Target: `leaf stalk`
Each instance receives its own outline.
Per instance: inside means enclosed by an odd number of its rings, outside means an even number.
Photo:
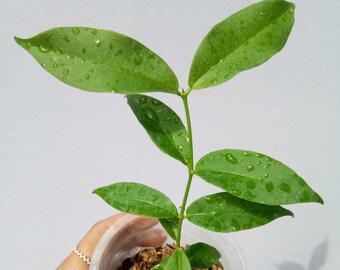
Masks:
[[[185,215],[186,205],[194,173],[194,168],[193,147],[193,140],[190,114],[188,102],[188,96],[190,93],[192,89],[190,88],[184,92],[178,94],[181,96],[184,106],[186,118],[188,134],[189,145],[190,157],[188,167],[187,165],[188,171],[188,178],[185,191],[183,198],[180,212],[178,217],[179,219],[178,228],[178,232],[176,240],[176,249],[180,251],[181,245],[180,246],[181,238],[181,233],[182,229],[183,221],[186,217]]]

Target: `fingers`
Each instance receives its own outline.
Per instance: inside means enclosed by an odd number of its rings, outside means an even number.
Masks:
[[[136,245],[142,247],[156,247],[161,245],[164,244],[167,239],[167,235],[163,230],[159,229],[153,229],[148,232],[149,233],[139,235],[136,239]]]
[[[126,215],[125,213],[121,213],[110,217],[99,222],[97,222],[77,245],[79,249],[89,257],[91,257],[96,246],[98,242],[102,236],[108,228]]]
[[[89,257],[92,257],[93,252],[96,246],[103,235],[112,225],[116,225],[117,235],[132,235],[136,236],[136,237],[132,244],[136,246],[156,246],[160,245],[165,242],[166,238],[166,234],[161,230],[150,229],[159,223],[158,219],[145,217],[129,215],[124,213],[122,213],[110,217],[101,221],[96,223],[79,243],[78,248]],[[126,222],[124,219],[121,218],[126,218]]]
[[[96,229],[101,229],[105,228],[106,229],[110,227],[111,225],[115,224],[118,220],[127,215],[126,213],[120,213],[107,218],[96,223],[93,227],[96,227]]]
[[[137,217],[134,219],[129,223],[130,229],[136,231],[134,230],[140,231],[148,229],[153,227],[159,223],[158,219],[145,217],[139,216],[141,217]]]
[[[158,219],[152,218],[143,217],[139,217],[135,219],[134,219],[129,230],[134,234],[136,235],[134,244],[137,246],[151,247],[158,246],[162,244],[166,241],[167,237],[166,233],[163,230],[159,229],[150,229],[159,223]]]
[[[167,237],[166,233],[160,229],[154,228],[154,226],[158,224],[159,220],[152,218],[142,217],[121,213],[108,218],[96,223],[84,237],[77,246],[80,251],[90,258],[92,258],[93,253],[97,245],[104,234],[110,227],[114,233],[109,244],[112,245],[111,250],[113,254],[120,251],[120,248],[135,247],[139,246],[144,247],[152,247],[161,245],[166,241]],[[75,269],[84,270],[89,267],[73,253],[58,267],[58,270]]]

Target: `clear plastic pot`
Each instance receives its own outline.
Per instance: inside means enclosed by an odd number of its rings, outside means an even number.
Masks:
[[[91,260],[90,270],[116,270],[121,264],[124,259],[133,256],[141,249],[146,247],[132,247],[131,243],[135,243],[134,239],[140,234],[146,234],[155,229],[156,228],[148,228],[143,231],[134,232],[131,228],[132,221],[139,217],[128,215],[119,220],[116,224],[110,227],[103,236],[97,245]],[[224,267],[224,270],[246,270],[246,266],[243,258],[237,246],[227,235],[223,234],[213,233],[200,228],[186,221],[183,226],[182,245],[188,245],[200,242],[204,242],[213,246],[221,252],[222,256],[221,261]],[[172,244],[175,242],[169,237],[167,243]]]

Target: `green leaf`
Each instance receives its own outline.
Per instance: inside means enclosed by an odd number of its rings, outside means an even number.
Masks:
[[[160,219],[159,220],[161,224],[165,230],[173,240],[176,240],[178,232],[178,228],[179,220],[176,216],[176,218]]]
[[[157,265],[150,269],[153,270],[167,270],[166,266],[168,261],[170,257],[171,256],[166,256],[168,257],[163,258],[161,262]]]
[[[169,198],[162,193],[152,188],[138,183],[122,182],[96,189],[92,192],[98,195],[106,202],[113,207],[123,212],[139,215],[158,218],[170,218],[177,217],[177,211],[176,207]]]
[[[232,15],[212,28],[200,45],[194,57],[191,67],[189,78],[189,86],[193,89],[201,89],[217,85],[229,80],[240,72],[253,68],[263,63],[269,59],[283,48],[288,38],[294,22],[294,4],[280,0],[267,0],[252,5]]]
[[[191,267],[188,259],[184,251],[182,250],[176,250],[170,257],[166,265],[166,270],[191,270]]]
[[[186,250],[185,251],[186,254],[190,263],[191,267],[198,268],[208,268],[214,265],[221,257],[221,255],[217,249],[205,243],[200,242],[192,245]]]
[[[272,158],[259,153],[249,151],[230,149],[225,149],[209,153],[202,158],[197,162],[195,173],[206,181],[225,190],[233,195],[246,200],[271,205],[289,204],[307,202],[316,202],[323,203],[322,198],[308,186],[306,182],[290,168],[278,161]]]
[[[61,27],[48,30],[28,39],[15,38],[16,42],[25,49],[50,73],[58,79],[74,87],[88,91],[97,92],[112,92],[124,94],[161,91],[161,92],[176,93],[178,88],[178,82],[176,76],[167,64],[156,54],[137,41],[129,37],[112,31],[81,27]]]
[[[136,94],[132,95],[127,95],[128,104],[131,108],[138,120],[145,129],[152,140],[158,147],[162,151],[186,165],[189,163],[191,158],[189,149],[188,134],[179,116],[169,107],[157,99],[143,95]]]
[[[192,203],[187,210],[187,217],[189,221],[199,226],[212,231],[221,232],[231,232],[249,229],[264,225],[280,217],[288,215],[293,216],[292,212],[279,206],[273,206],[260,204],[240,199],[225,192],[209,195],[201,198]]]

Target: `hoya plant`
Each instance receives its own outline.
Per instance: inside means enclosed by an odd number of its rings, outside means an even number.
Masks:
[[[232,149],[226,148],[209,153],[194,162],[193,136],[188,101],[189,95],[201,89],[209,88],[223,83],[231,79],[240,72],[253,68],[267,61],[284,47],[294,23],[294,4],[281,0],[266,0],[254,4],[236,13],[214,26],[200,44],[193,58],[189,76],[187,90],[180,90],[176,75],[162,58],[139,42],[129,37],[116,32],[84,27],[61,27],[48,30],[28,39],[15,38],[16,42],[31,54],[44,69],[63,82],[83,90],[101,93],[113,93],[124,94],[133,113],[158,148],[187,167],[187,183],[183,191],[182,204],[178,208],[165,194],[144,184],[129,182],[117,182],[111,185],[95,189],[94,193],[98,195],[111,206],[121,211],[133,214],[157,218],[176,243],[176,251],[152,269],[177,269],[206,268],[216,263],[220,256],[219,252],[212,246],[202,243],[193,244],[185,251],[181,247],[182,224],[185,219],[205,229],[216,232],[231,232],[249,229],[266,224],[277,218],[294,214],[280,205],[313,202],[323,203],[322,198],[293,170],[279,161],[264,154],[248,150]],[[194,175],[219,188],[221,192],[204,196],[190,203],[187,201]],[[185,125],[176,112],[163,102],[152,97],[142,94],[147,92],[163,92],[176,95],[182,100],[185,110]]]

